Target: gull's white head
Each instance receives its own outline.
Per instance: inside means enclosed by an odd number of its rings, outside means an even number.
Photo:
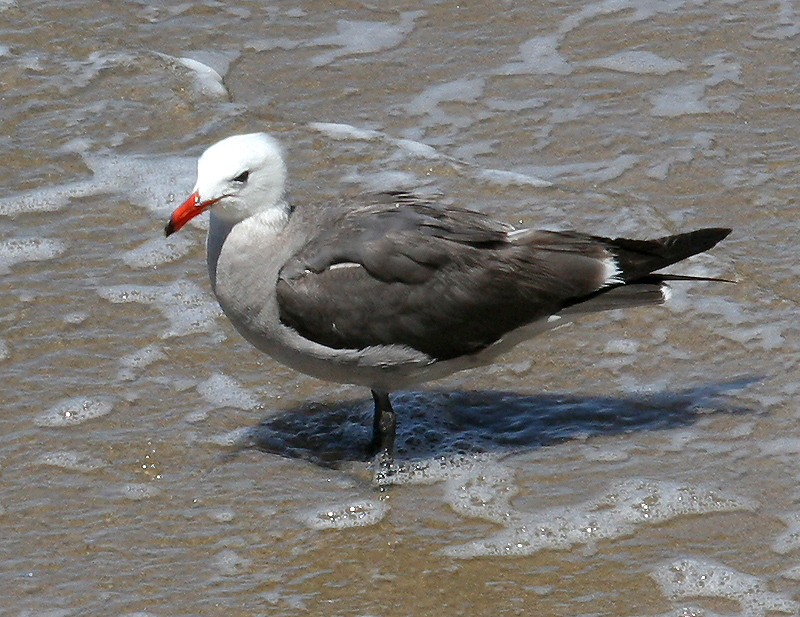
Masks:
[[[235,223],[245,219],[258,212],[278,206],[282,199],[286,177],[286,169],[278,142],[264,132],[230,136],[209,147],[199,158],[197,181],[192,194],[174,210],[165,228],[165,234],[170,235],[191,219],[207,209],[213,209],[215,215],[228,222]]]

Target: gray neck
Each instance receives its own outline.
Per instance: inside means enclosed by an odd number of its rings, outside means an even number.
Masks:
[[[231,231],[236,225],[250,221],[265,230],[270,230],[277,235],[287,224],[291,213],[291,207],[285,202],[281,201],[273,207],[258,213],[242,221],[234,221],[223,218],[215,214],[213,210],[209,211],[210,216],[209,227],[206,244],[207,252],[207,266],[212,288],[216,293],[216,281],[217,265],[224,243]]]

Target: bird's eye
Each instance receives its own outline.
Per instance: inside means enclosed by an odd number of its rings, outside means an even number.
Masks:
[[[246,170],[241,173],[235,177],[233,179],[234,182],[241,183],[246,183],[249,177],[249,172],[250,171]]]

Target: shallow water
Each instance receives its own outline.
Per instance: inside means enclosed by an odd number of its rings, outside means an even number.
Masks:
[[[4,170],[0,187],[0,380],[2,384],[0,482],[1,615],[568,615],[800,615],[800,492],[798,231],[797,7],[792,3],[609,0],[551,3],[262,4],[249,2],[0,2],[0,150]],[[395,485],[377,489],[362,452],[370,429],[371,397],[363,389],[320,382],[285,369],[250,348],[223,318],[205,279],[203,220],[167,240],[161,234],[166,216],[193,187],[195,158],[205,146],[230,133],[267,129],[285,144],[294,203],[381,188],[410,188],[489,213],[512,223],[646,237],[704,226],[734,227],[722,245],[676,269],[679,273],[734,278],[737,284],[676,284],[668,306],[589,317],[514,349],[500,365],[461,374],[395,397],[400,423]]]

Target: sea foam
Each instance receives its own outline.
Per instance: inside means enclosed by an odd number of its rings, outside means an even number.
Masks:
[[[599,540],[629,536],[641,524],[659,524],[680,516],[754,509],[754,503],[725,491],[710,487],[685,485],[672,482],[643,479],[632,479],[616,483],[594,498],[579,504],[548,508],[531,513],[516,510],[510,504],[510,499],[518,491],[507,474],[493,472],[470,476],[448,485],[447,498],[454,510],[466,516],[484,518],[502,525],[503,529],[487,537],[464,544],[447,547],[444,553],[456,557],[528,555],[544,549],[563,550],[577,544],[592,545]]]
[[[687,557],[664,564],[653,571],[651,575],[666,596],[673,600],[682,600],[699,597],[734,601],[739,603],[743,614],[749,617],[760,617],[773,612],[795,614],[800,610],[800,603],[793,600],[787,594],[770,592],[766,581],[758,577],[737,571],[722,564],[707,560]]]

